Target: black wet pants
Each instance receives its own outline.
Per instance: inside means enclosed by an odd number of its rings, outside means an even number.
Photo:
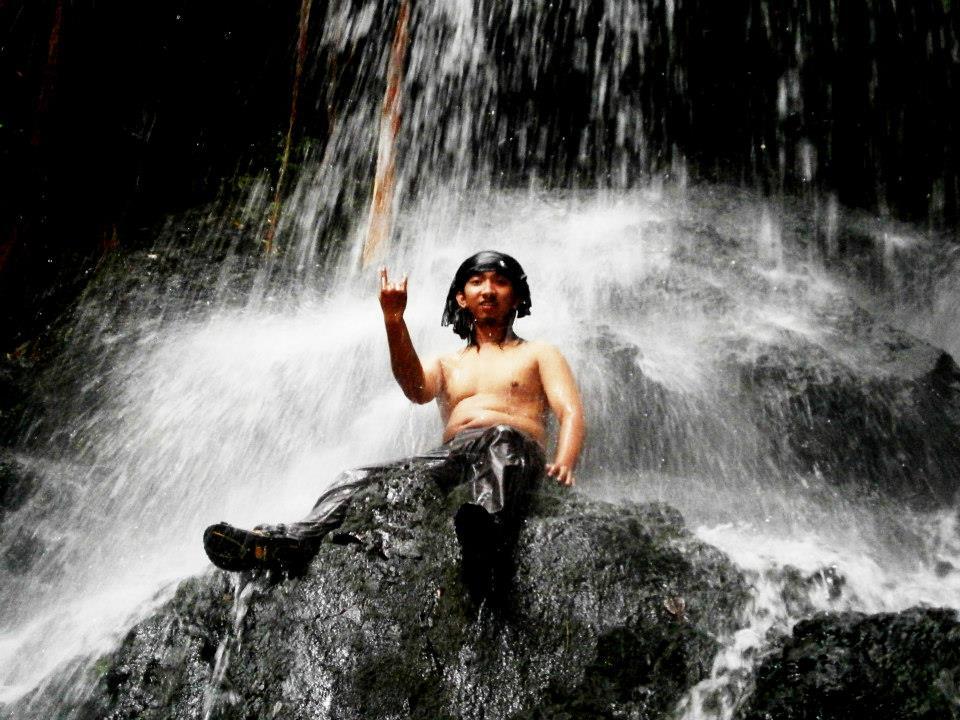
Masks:
[[[357,492],[379,481],[383,470],[397,467],[428,472],[445,491],[462,492],[464,504],[482,508],[490,517],[503,541],[510,543],[526,511],[527,501],[534,484],[543,472],[545,460],[543,450],[536,441],[511,426],[499,425],[490,427],[463,430],[450,440],[432,451],[392,463],[347,470],[322,494],[309,514],[299,522],[266,528],[272,531],[298,540],[305,550],[314,549],[322,538],[342,524],[352,499]]]

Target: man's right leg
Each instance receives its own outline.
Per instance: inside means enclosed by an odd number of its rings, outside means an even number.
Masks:
[[[216,566],[229,571],[242,571],[260,568],[276,568],[290,570],[302,569],[316,553],[324,536],[342,523],[352,498],[356,492],[377,480],[375,471],[385,466],[378,466],[347,471],[337,478],[331,487],[322,494],[308,515],[300,521],[288,524],[260,525],[250,530],[235,527],[226,523],[218,523],[207,528],[204,534],[204,548],[209,558]]]
[[[230,571],[245,571],[257,568],[293,568],[304,564],[307,559],[299,542],[281,533],[277,533],[263,525],[250,531],[222,522],[206,528],[203,538],[204,548],[211,562],[219,568]]]
[[[343,472],[320,497],[306,517],[294,523],[273,525],[258,525],[252,530],[237,528],[226,523],[220,523],[208,527],[204,534],[204,546],[208,556],[215,565],[228,571],[241,571],[259,568],[277,568],[295,571],[301,570],[316,553],[324,537],[338,528],[343,523],[352,500],[357,493],[381,480],[383,471],[397,467],[412,471],[416,469],[433,473],[440,484],[446,484],[444,479],[451,471],[451,454],[445,445],[423,454],[391,463],[355,469]]]

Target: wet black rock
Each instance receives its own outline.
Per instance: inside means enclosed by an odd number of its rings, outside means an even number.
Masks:
[[[0,449],[0,524],[8,513],[18,509],[34,494],[38,486],[38,481],[35,475],[14,455],[8,451]]]
[[[591,419],[591,433],[609,440],[601,447],[586,447],[584,462],[598,474],[631,471],[637,469],[676,473],[693,472],[709,468],[713,454],[705,439],[712,437],[710,418],[698,398],[687,396],[656,381],[642,371],[643,349],[616,336],[602,326],[590,342],[589,353],[596,361],[582,373],[582,382],[598,391],[587,394],[588,415]],[[609,452],[615,439],[619,439],[616,452]],[[615,413],[603,411],[611,407],[617,408]],[[614,382],[603,381],[614,377]]]
[[[807,617],[817,613],[817,608],[814,596],[832,601],[836,601],[844,595],[847,581],[835,566],[825,566],[812,573],[805,573],[790,564],[766,570],[764,574],[767,581],[772,582],[780,588],[779,597],[789,617]]]
[[[6,709],[6,717],[33,718],[72,715],[81,719],[174,718],[248,718],[512,718],[664,717],[689,687],[708,674],[720,637],[734,629],[747,597],[743,579],[722,553],[694,539],[675,510],[663,505],[618,505],[595,502],[551,487],[541,490],[522,532],[512,586],[498,601],[474,605],[459,577],[459,553],[452,525],[452,504],[425,478],[412,483],[401,471],[386,472],[382,486],[358,496],[335,542],[325,542],[305,575],[279,582],[212,572],[181,584],[173,600],[132,629],[114,653],[64,672],[57,683]]]
[[[960,680],[960,621],[954,611],[937,609],[912,609],[901,613],[870,615],[860,613],[824,614],[799,623],[781,651],[763,662],[757,672],[755,690],[738,715],[739,720],[799,720],[803,719],[834,720],[861,718],[876,720],[944,720],[960,718],[958,687]]]
[[[831,318],[823,338],[816,342],[796,334],[784,333],[783,339],[743,352],[731,353],[731,365],[739,373],[741,390],[753,405],[767,453],[778,467],[821,476],[831,483],[862,488],[872,494],[883,494],[918,505],[950,503],[957,494],[960,461],[960,370],[949,354],[881,322],[855,307],[847,307],[839,317]]]
[[[20,593],[27,586],[42,587],[54,582],[62,572],[62,563],[52,560],[41,574],[36,572],[37,564],[48,550],[60,547],[64,542],[62,529],[58,524],[45,523],[44,519],[72,504],[75,499],[76,486],[68,480],[69,472],[54,479],[44,476],[30,456],[0,449],[0,585],[5,591],[0,599],[0,616],[6,622],[15,622],[24,609],[19,602]]]
[[[730,477],[762,477],[767,485],[778,480],[795,485],[796,478],[921,507],[949,504],[957,495],[960,463],[960,371],[950,354],[886,323],[845,296],[838,296],[805,321],[812,326],[791,329],[760,317],[741,324],[711,317],[711,309],[726,303],[709,282],[680,274],[674,278],[670,296],[677,301],[676,315],[711,318],[698,340],[679,339],[675,358],[653,344],[648,348],[640,331],[630,338],[605,325],[595,328],[589,345],[591,361],[580,373],[596,435],[606,439],[602,448],[587,448],[586,464],[600,474],[634,473],[636,469],[687,476]],[[643,316],[643,301],[637,325],[663,328],[664,319]],[[757,296],[755,307],[766,308],[771,298]],[[742,307],[736,312],[749,316],[754,309]]]
[[[936,562],[934,568],[937,576],[942,578],[947,576],[954,572],[956,569],[954,565],[948,561],[940,560]]]
[[[0,444],[7,445],[11,443],[18,429],[18,422],[23,410],[23,404],[27,396],[28,369],[22,361],[13,359],[0,352]]]

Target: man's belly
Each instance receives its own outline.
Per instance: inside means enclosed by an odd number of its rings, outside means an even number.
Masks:
[[[463,429],[488,427],[499,425],[508,425],[517,429],[538,441],[541,445],[545,444],[545,429],[543,421],[539,415],[539,408],[531,408],[533,416],[527,412],[486,407],[482,404],[462,400],[451,413],[444,430],[443,441],[446,442]]]

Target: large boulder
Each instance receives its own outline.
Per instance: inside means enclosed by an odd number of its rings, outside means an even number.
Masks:
[[[707,676],[721,637],[735,629],[748,595],[742,577],[721,552],[693,538],[676,511],[664,505],[617,505],[587,500],[580,495],[547,487],[538,492],[520,537],[513,583],[501,600],[475,606],[459,578],[459,552],[452,526],[452,503],[430,481],[399,468],[384,472],[382,482],[356,498],[341,530],[327,540],[303,577],[289,579],[240,577],[217,571],[184,582],[166,605],[132,629],[115,652],[96,660],[79,663],[56,681],[0,713],[7,718],[75,717],[101,720],[217,717],[222,718],[528,718],[665,717],[690,686]]]
[[[960,371],[950,354],[882,323],[851,304],[826,324],[830,331],[819,342],[785,332],[779,341],[752,345],[749,349],[731,352],[728,359],[746,402],[750,405],[762,440],[761,449],[775,468],[820,476],[832,483],[857,487],[871,494],[883,494],[915,505],[946,504],[956,497],[960,468]]]
[[[954,610],[914,608],[900,613],[869,615],[860,613],[822,614],[799,623],[781,651],[766,659],[756,673],[754,691],[744,704],[738,720],[800,720],[810,718],[821,720],[845,720],[856,718],[911,720],[944,720],[960,718],[960,622]]]
[[[957,495],[960,462],[960,369],[949,353],[889,324],[837,290],[814,302],[803,296],[815,293],[814,280],[800,275],[780,281],[782,285],[753,272],[710,267],[698,274],[673,268],[639,283],[629,301],[638,308],[635,332],[603,324],[592,331],[581,378],[588,390],[592,433],[605,439],[603,447],[588,449],[587,462],[605,472],[631,473],[637,470],[715,477],[762,477],[766,483],[796,482],[797,476],[917,506],[948,505]],[[672,348],[644,337],[644,328],[682,327],[684,317],[701,324],[693,335],[679,331]],[[665,305],[678,320],[663,317]]]

